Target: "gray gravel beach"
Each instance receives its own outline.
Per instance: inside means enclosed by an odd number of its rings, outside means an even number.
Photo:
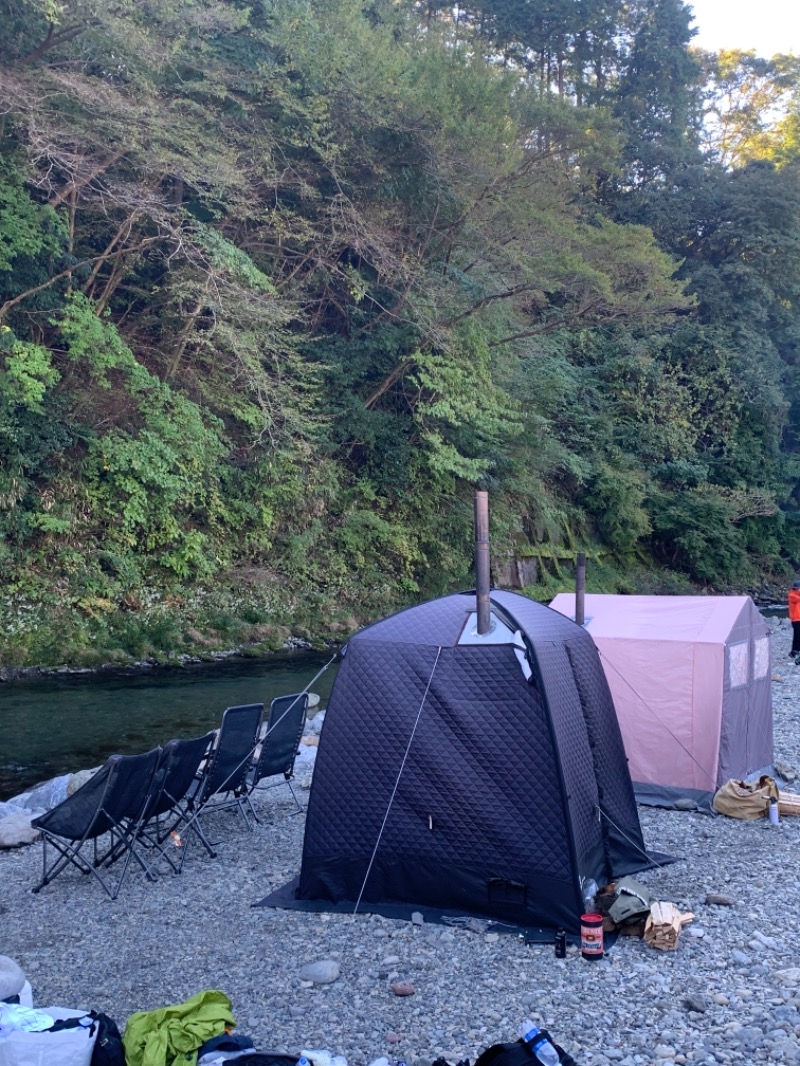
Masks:
[[[656,896],[696,915],[674,952],[657,951],[635,938],[621,937],[600,963],[587,963],[573,947],[564,961],[555,958],[552,945],[527,945],[517,936],[438,925],[417,925],[368,915],[344,916],[255,908],[251,906],[299,870],[304,824],[284,786],[259,799],[264,822],[249,834],[236,816],[223,812],[208,821],[212,838],[221,840],[215,860],[194,846],[180,877],[167,872],[153,885],[133,866],[118,901],[110,902],[94,879],[69,871],[36,896],[30,893],[41,864],[41,844],[0,852],[0,952],[19,961],[33,987],[34,1004],[102,1009],[123,1027],[129,1014],[179,1002],[204,989],[217,988],[229,995],[238,1025],[263,1050],[288,1051],[324,1047],[356,1066],[383,1056],[425,1066],[441,1055],[452,1063],[476,1056],[492,1043],[515,1039],[520,1021],[530,1015],[583,1064],[717,1063],[800,1062],[800,818],[784,818],[779,826],[639,807],[646,845],[680,857],[674,864],[638,876]],[[789,625],[773,623],[773,681],[776,759],[800,770],[800,669],[788,660]],[[335,959],[341,975],[329,985],[301,979],[304,964]],[[398,979],[412,983],[414,994],[398,998],[389,989]],[[301,804],[307,800],[311,771],[299,770]],[[732,907],[707,903],[707,893],[729,896]]]

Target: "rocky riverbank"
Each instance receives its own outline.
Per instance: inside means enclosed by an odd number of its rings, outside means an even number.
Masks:
[[[258,800],[264,823],[248,834],[233,815],[219,814],[210,831],[220,843],[216,860],[193,848],[180,878],[167,872],[153,885],[133,870],[119,900],[112,904],[92,880],[67,873],[37,896],[30,894],[42,861],[38,845],[0,854],[0,952],[15,957],[29,976],[37,1003],[103,1009],[122,1025],[130,1013],[182,1000],[205,988],[218,988],[230,995],[239,1027],[263,1049],[290,1051],[321,1047],[346,1056],[351,1066],[382,1057],[427,1066],[441,1054],[452,1063],[514,1036],[523,1016],[544,1023],[581,1066],[708,1066],[775,1062],[800,1065],[800,971],[794,951],[800,937],[800,818],[785,818],[778,827],[686,812],[639,808],[647,845],[680,857],[677,863],[639,875],[654,894],[696,915],[673,953],[656,951],[637,938],[620,938],[601,963],[586,963],[573,947],[564,960],[556,959],[551,945],[531,945],[492,926],[419,925],[367,915],[343,916],[253,908],[252,904],[292,877],[299,868],[304,823],[283,786]],[[775,759],[800,768],[800,669],[788,660],[789,625],[773,622]],[[335,961],[338,978],[325,984],[308,979],[307,963]],[[390,988],[400,980],[413,986],[412,995],[396,996]],[[310,766],[301,770],[302,798],[310,783]],[[730,906],[711,901],[727,896]]]

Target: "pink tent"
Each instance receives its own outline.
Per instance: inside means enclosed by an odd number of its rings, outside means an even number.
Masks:
[[[740,779],[771,768],[773,758],[770,647],[767,625],[749,596],[656,596],[586,595],[585,600],[585,626],[598,648],[616,709],[638,802],[671,807],[678,799],[689,799],[707,807],[716,789],[729,778]],[[559,593],[549,606],[565,615],[575,618],[575,595]]]

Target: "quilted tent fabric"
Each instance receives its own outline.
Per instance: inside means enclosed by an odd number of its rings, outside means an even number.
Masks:
[[[457,593],[410,608],[361,631],[349,643],[332,692],[320,741],[308,812],[297,898],[357,902],[364,907],[398,900],[459,910],[523,925],[560,926],[577,933],[586,881],[606,882],[620,868],[627,872],[651,865],[644,846],[613,705],[593,641],[582,629],[561,615],[511,592],[492,592],[492,612],[526,642],[531,677],[526,679],[511,644],[458,644],[474,605],[474,597]]]

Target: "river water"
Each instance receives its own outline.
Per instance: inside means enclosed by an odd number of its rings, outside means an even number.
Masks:
[[[111,753],[141,753],[174,737],[193,737],[219,725],[226,706],[262,701],[266,708],[275,696],[301,691],[330,659],[332,653],[298,652],[262,660],[229,659],[215,664],[174,669],[159,668],[135,673],[66,674],[0,684],[0,801],[19,794],[31,786],[61,774],[100,765]],[[325,707],[336,670],[335,663],[311,687]]]
[[[61,774],[99,765],[113,752],[127,754],[145,751],[174,737],[191,737],[218,726],[226,706],[259,701],[267,705],[276,696],[302,690],[331,657],[330,653],[294,652],[262,660],[230,659],[214,664],[173,669],[160,668],[137,673],[66,674],[0,684],[0,801],[22,792],[35,784]],[[336,671],[335,662],[312,687],[325,707]],[[765,615],[786,616],[785,604],[760,608]]]

